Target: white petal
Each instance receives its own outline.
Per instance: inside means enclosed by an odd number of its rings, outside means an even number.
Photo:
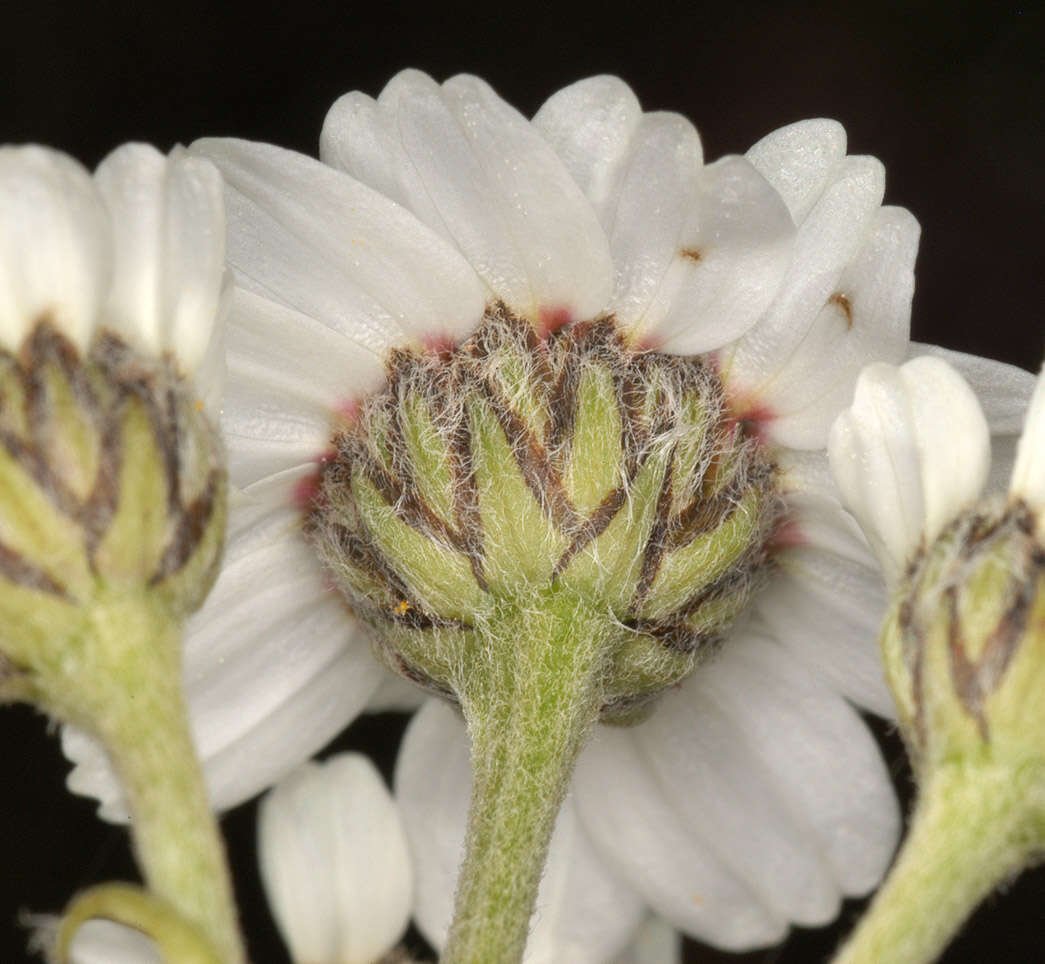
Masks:
[[[633,132],[624,157],[616,164],[615,187],[603,202],[599,212],[608,233],[617,273],[617,287],[611,308],[619,323],[644,340],[672,353],[691,354],[722,346],[746,331],[767,308],[787,268],[794,229],[786,208],[768,183],[742,158],[727,158],[703,169],[701,144],[693,126],[678,114],[656,113],[644,115]]]
[[[225,270],[225,219],[221,176],[211,163],[177,149],[168,158],[146,144],[127,144],[112,152],[98,167],[94,177],[112,218],[115,258],[113,279],[104,323],[149,355],[174,354],[187,373],[194,373],[207,352],[227,305],[230,279]]]
[[[766,589],[756,599],[756,606],[778,640],[808,666],[826,677],[835,689],[860,706],[885,717],[894,715],[894,705],[884,678],[877,642],[881,623],[887,608],[886,590],[879,565],[855,517],[841,505],[838,489],[831,474],[826,451],[783,450],[777,455],[787,506],[787,519],[775,557],[777,564]]]
[[[974,391],[991,431],[991,467],[985,487],[985,493],[995,494],[1008,490],[1019,441],[1037,381],[1032,374],[1018,367],[982,357],[922,343],[913,343],[909,346],[908,359],[926,355],[944,360],[959,372]]]
[[[406,839],[393,801],[374,765],[361,754],[343,754],[319,763],[307,763],[279,783],[261,804],[258,821],[259,863],[269,902],[294,961],[303,964],[370,964],[391,950],[402,935],[410,915],[412,874]]]
[[[442,700],[431,699],[420,709],[410,722],[398,755],[394,785],[396,799],[414,862],[415,880],[413,916],[423,936],[438,949],[445,945],[451,919],[458,870],[464,851],[464,840],[471,783],[471,769],[468,743],[463,724]]]
[[[702,818],[694,821],[652,768],[651,761],[636,735],[648,722],[635,729],[598,728],[580,758],[574,782],[576,803],[585,827],[608,864],[639,891],[655,912],[684,932],[725,949],[737,950],[779,942],[787,931],[786,919],[769,907],[730,865],[729,856],[715,845],[718,828]]]
[[[1040,535],[1043,524],[1042,515],[1045,511],[1045,376],[1039,375],[1027,415],[1012,474],[1011,492],[1026,501],[1039,516],[1038,529]]]
[[[226,332],[228,365],[222,421],[232,483],[244,488],[261,478],[319,458],[329,449],[334,412],[349,409],[352,401],[377,388],[384,378],[383,367],[374,354],[313,318],[248,291],[237,288]]]
[[[830,471],[826,450],[816,450],[781,449],[777,455],[778,466],[781,471],[783,489],[788,492],[798,491],[815,493],[826,498],[838,499],[838,491]]]
[[[720,348],[752,327],[772,302],[790,264],[795,229],[788,211],[774,190],[743,157],[725,158],[703,169],[697,210],[685,233],[688,256],[676,257],[674,268],[681,268],[684,278],[668,312],[652,332],[667,353],[688,354]]]
[[[857,372],[868,361],[878,359],[901,360],[907,343],[913,260],[917,245],[918,226],[907,212],[897,209],[878,209],[884,185],[881,165],[872,158],[847,158],[797,234],[794,260],[777,296],[764,317],[734,347],[723,352],[719,364],[736,407],[770,412],[767,434],[782,445],[804,448],[822,448],[832,419],[849,401]]]
[[[358,91],[352,91],[338,98],[327,113],[321,131],[319,157],[324,163],[344,172],[409,209],[410,199],[400,179],[401,173],[409,168],[410,162],[388,116],[373,98]],[[412,210],[421,220],[431,225],[437,223],[430,208],[417,207]]]
[[[907,359],[924,356],[939,358],[946,362],[960,374],[973,390],[993,435],[1017,435],[1021,432],[1036,384],[1034,375],[1018,367],[994,360],[933,345],[913,342],[909,346]]]
[[[193,150],[215,161],[226,179],[229,226],[229,259],[242,285],[314,318],[382,358],[390,347],[412,339],[423,344],[458,340],[478,323],[486,298],[476,275],[453,248],[396,204],[360,182],[313,159],[268,145],[232,140],[207,139],[194,144]]]
[[[111,276],[111,244],[110,227],[105,208],[87,172],[72,158],[41,146],[0,147],[0,346],[17,352],[26,336],[41,320],[48,320],[83,350],[91,337]]]
[[[237,289],[228,324],[229,379],[232,383],[257,381],[274,397],[301,399],[326,412],[332,412],[379,388],[384,380],[384,368],[372,352],[315,319],[244,289]],[[235,387],[229,387],[226,408],[236,400]]]
[[[846,149],[846,135],[843,127],[833,120],[813,119],[798,122],[779,129],[766,136],[749,149],[746,156],[760,173],[770,182],[786,203],[795,222],[800,224],[806,218],[844,158]]]
[[[628,329],[647,329],[659,325],[682,281],[677,276],[683,268],[671,269],[689,242],[686,234],[698,203],[703,156],[701,143],[693,125],[679,114],[655,113],[643,115],[627,149],[618,189],[608,198],[602,213],[617,272],[616,289],[611,307],[619,322]]]
[[[74,794],[94,797],[99,800],[98,816],[110,822],[129,822],[129,815],[113,769],[101,745],[81,730],[71,725],[64,725],[61,734],[61,746],[65,757],[75,765],[66,778],[66,788]]]
[[[645,911],[645,903],[631,885],[614,872],[593,847],[572,798],[568,797],[558,817],[538,898],[524,962],[528,964],[558,964],[564,960],[581,964],[601,964],[622,950],[639,924]]]
[[[616,194],[626,154],[643,116],[638,100],[629,87],[617,77],[601,75],[581,80],[553,94],[538,111],[532,124],[555,149],[569,173],[591,201],[606,227],[606,217],[614,212],[606,206]]]
[[[802,342],[777,373],[775,383],[766,391],[767,406],[775,414],[766,434],[784,445],[811,448],[824,447],[832,420],[851,400],[856,377],[864,365],[872,360],[901,361],[907,341],[914,281],[912,272],[921,228],[905,209],[885,207],[875,214],[870,232],[859,252],[841,273],[826,304],[820,310]]]
[[[405,165],[398,172],[399,189],[396,194],[425,222],[455,243],[495,296],[502,299],[519,314],[532,319],[592,317],[605,307],[612,285],[612,268],[606,241],[593,210],[552,149],[520,114],[501,100],[482,80],[459,75],[440,87],[419,71],[406,71],[393,78],[377,101],[386,123],[403,148],[390,151],[393,162]]]
[[[706,669],[706,678],[697,680],[701,701],[713,702],[733,724],[734,738],[753,750],[785,808],[812,839],[812,846],[828,863],[840,891],[847,896],[864,894],[878,884],[885,872],[899,836],[901,814],[883,761],[872,735],[852,707],[828,685],[821,674],[809,670],[755,628],[728,640],[726,653]]]
[[[962,508],[981,493],[990,462],[989,429],[973,392],[959,374],[938,358],[922,357],[896,368],[883,364],[868,365],[859,378],[852,407],[841,415],[832,429],[829,450],[832,470],[846,504],[859,520],[889,579],[896,580],[920,545],[930,542]]]
[[[218,310],[223,322],[215,326],[198,362],[192,380],[193,390],[215,425],[220,419],[226,381],[226,348],[227,318],[233,295],[232,274],[229,270],[226,274],[229,283],[225,290],[226,294]]]
[[[255,794],[315,752],[359,714],[386,673],[372,657],[367,636],[351,616],[301,536],[298,509],[280,506],[240,510],[242,524],[231,509],[229,542],[222,572],[203,609],[190,620],[186,639],[185,678],[196,733],[205,765],[213,758],[209,774],[216,805],[223,808]]]
[[[136,930],[109,920],[95,919],[86,922],[77,930],[70,947],[71,964],[162,964],[161,956],[155,943]]]
[[[415,917],[422,932],[436,947],[444,946],[451,919],[456,880],[463,849],[471,782],[468,742],[463,722],[446,704],[432,699],[418,712],[407,731],[397,764],[396,795],[415,861],[416,879]],[[568,798],[559,816],[541,886],[524,961],[528,964],[598,964],[619,951],[641,919],[642,905],[635,893],[608,870],[591,848]]]
[[[861,368],[870,360],[900,360],[907,341],[914,284],[913,268],[921,229],[911,214],[904,209],[885,207],[876,213],[869,236],[855,258],[843,271],[830,301],[820,312],[804,343],[780,374],[773,393],[776,418],[769,427],[769,435],[783,444],[822,448],[834,416],[851,401],[855,380]]]
[[[741,640],[733,639],[718,659],[699,669],[680,688],[663,696],[650,720],[636,729],[635,740],[669,800],[694,827],[706,846],[750,888],[774,916],[806,925],[820,925],[836,915],[841,897],[831,867],[804,815],[791,805],[784,789],[774,783],[757,748],[737,741],[736,723],[729,708],[734,701],[743,701],[745,693],[729,670],[735,665]],[[772,710],[754,701],[748,711]]]
[[[682,964],[682,942],[680,932],[669,923],[659,918],[650,917],[639,926],[632,943],[624,952],[614,959],[613,964]]]
[[[372,657],[364,635],[334,591],[299,533],[298,509],[240,498],[230,504],[229,538],[222,571],[204,607],[188,622],[183,660],[184,680],[194,734],[215,809],[227,809],[258,793],[310,757],[360,713],[386,673]],[[63,749],[77,764],[67,783],[73,792],[96,796],[104,803],[100,813],[107,819],[126,819],[126,811],[101,749],[89,752],[82,736],[67,730]]]
[[[756,606],[777,639],[806,664],[824,675],[836,690],[860,706],[886,718],[895,716],[894,704],[884,677],[877,640],[889,600],[879,567],[862,541],[866,562],[853,557],[860,553],[854,538],[855,553],[802,545],[776,554],[778,568],[767,587],[757,597]],[[832,533],[840,540],[843,536],[843,528],[835,527]]]
[[[390,672],[383,679],[379,686],[372,695],[366,707],[366,713],[397,712],[411,713],[421,707],[433,695],[420,686]]]

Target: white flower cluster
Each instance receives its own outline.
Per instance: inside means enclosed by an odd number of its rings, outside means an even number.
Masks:
[[[83,344],[96,324],[116,329],[154,352],[172,351],[190,368],[212,363],[210,332],[198,320],[220,316],[223,222],[214,205],[222,173],[234,293],[225,331],[222,425],[233,486],[226,558],[211,597],[189,623],[183,666],[194,731],[215,807],[228,808],[286,779],[262,807],[261,860],[270,895],[295,961],[329,964],[375,960],[397,941],[409,914],[436,948],[447,938],[471,779],[465,727],[447,704],[423,698],[373,661],[365,632],[330,588],[300,531],[303,500],[336,426],[381,384],[392,348],[442,349],[468,336],[491,304],[502,303],[544,335],[565,324],[612,317],[635,349],[703,356],[720,376],[732,416],[758,439],[779,472],[788,519],[775,537],[769,581],[716,660],[664,697],[649,721],[631,729],[599,729],[583,752],[554,836],[526,956],[529,962],[675,961],[678,930],[732,951],[779,941],[791,925],[821,925],[836,916],[843,897],[866,893],[880,881],[899,835],[900,816],[884,763],[858,711],[893,713],[875,647],[887,591],[874,552],[892,578],[905,562],[913,533],[932,533],[965,495],[945,486],[966,465],[981,483],[990,435],[1008,452],[1031,391],[1031,376],[1007,366],[909,343],[909,319],[919,227],[909,211],[882,205],[885,172],[875,158],[848,156],[842,127],[811,119],[771,133],[745,154],[705,164],[697,130],[679,115],[645,111],[620,79],[596,76],[558,92],[528,121],[474,76],[439,83],[415,70],[396,75],[377,99],[351,92],[333,104],[322,131],[319,161],[265,144],[206,139],[165,161],[142,147],[121,148],[90,178],[69,159],[45,152],[0,155],[0,332],[9,351],[45,315]],[[360,712],[418,708],[399,755],[393,806],[364,762],[342,759],[296,771]],[[103,753],[79,732],[65,732],[72,790],[99,798],[104,817],[120,819],[124,805]],[[871,420],[910,427],[902,442],[886,451],[864,437]],[[1040,457],[1025,446],[1016,482],[1041,500]],[[841,489],[872,545],[840,500],[828,468],[828,431],[856,393],[855,411],[836,426],[831,457]],[[960,415],[968,429],[942,462],[934,456],[957,435],[944,423]],[[941,357],[961,371],[972,388],[957,388]],[[112,213],[112,241],[99,196]]]

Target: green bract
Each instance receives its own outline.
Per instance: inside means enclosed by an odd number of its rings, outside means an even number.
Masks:
[[[1045,735],[1045,549],[1036,538],[1034,513],[1023,501],[987,503],[976,512],[958,517],[912,565],[897,598],[898,602],[883,637],[887,674],[901,711],[901,723],[919,770],[927,771],[949,760],[985,755],[1017,765],[1041,760]]]
[[[603,639],[601,715],[604,720],[630,720],[659,692],[683,678],[713,647],[747,599],[779,511],[774,469],[742,425],[728,417],[718,376],[704,361],[630,348],[610,319],[565,326],[542,340],[529,324],[496,305],[473,336],[453,351],[398,353],[391,362],[387,387],[364,401],[357,417],[337,432],[307,519],[310,536],[355,612],[374,628],[382,656],[396,671],[452,697],[460,697],[491,633],[558,598],[599,615]]]

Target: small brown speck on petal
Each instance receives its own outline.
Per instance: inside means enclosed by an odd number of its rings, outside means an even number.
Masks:
[[[841,292],[836,292],[828,299],[828,304],[833,304],[838,306],[844,315],[847,323],[847,329],[851,329],[853,325],[853,315],[852,306],[849,297],[845,294]]]

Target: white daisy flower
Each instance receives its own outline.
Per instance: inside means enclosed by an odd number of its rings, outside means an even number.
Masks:
[[[985,489],[999,491],[1002,482],[1009,482],[1009,496],[1023,501],[1037,513],[1045,506],[1045,477],[1041,441],[1045,434],[1045,381],[1039,375],[1018,443],[1015,463],[1007,450],[992,462],[990,426],[975,392],[955,368],[939,357],[919,357],[899,367],[882,364],[869,365],[859,376],[853,404],[839,415],[831,431],[829,450],[831,468],[846,506],[859,522],[892,586],[898,583],[913,558],[931,544],[953,519],[979,501]]]
[[[905,359],[918,225],[907,211],[881,206],[885,176],[874,158],[846,157],[844,131],[831,121],[807,121],[772,133],[747,153],[705,165],[696,130],[677,114],[644,113],[629,88],[612,77],[588,79],[557,93],[529,123],[477,78],[461,76],[440,85],[410,70],[395,77],[377,100],[351,93],[334,104],[322,132],[320,161],[265,145],[217,139],[194,146],[225,174],[236,295],[228,330],[228,381],[223,419],[232,480],[244,493],[232,506],[227,562],[208,603],[190,628],[185,665],[197,736],[216,806],[233,805],[282,777],[368,706],[389,699],[365,629],[348,612],[302,535],[301,517],[334,456],[333,442],[386,380],[389,358],[445,359],[494,314],[525,322],[541,344],[559,344],[609,318],[623,353],[693,357],[722,401],[718,427],[745,439],[785,508],[785,521],[757,551],[772,556],[771,577],[718,659],[663,696],[649,721],[629,729],[600,728],[582,754],[556,833],[531,935],[529,960],[605,961],[622,952],[649,910],[688,934],[734,950],[780,940],[791,923],[821,924],[835,915],[843,895],[864,893],[878,882],[898,837],[899,815],[879,753],[851,703],[884,714],[891,708],[873,645],[886,597],[873,555],[830,483],[824,449],[831,420],[850,401],[857,373],[868,361]],[[447,707],[432,702],[413,721],[401,754],[396,789],[415,859],[417,921],[435,946],[446,940],[470,782],[465,728]],[[1023,372],[971,359],[965,365],[985,395],[992,429],[1010,433],[1011,399],[1027,397]],[[114,803],[101,764],[70,744],[77,766],[70,785]],[[388,624],[425,614],[402,596]],[[456,532],[462,558],[476,558],[465,533]],[[426,603],[447,601],[432,585]]]
[[[16,444],[26,428],[19,420],[20,394],[6,385],[11,404],[4,409],[9,449],[25,460],[38,448],[35,465],[62,514],[85,527],[89,561],[71,561],[53,552],[43,575],[75,597],[87,593],[92,573],[110,565],[121,572],[107,577],[120,580],[125,562],[104,554],[105,526],[120,527],[114,506],[105,503],[120,496],[114,487],[127,460],[116,431],[125,408],[120,399],[151,393],[171,408],[155,424],[176,465],[168,528],[143,533],[144,515],[123,523],[141,545],[142,580],[160,581],[185,561],[167,542],[180,537],[182,557],[200,541],[216,504],[212,477],[221,473],[208,446],[213,433],[199,409],[217,417],[224,378],[222,323],[230,301],[232,279],[225,265],[225,218],[221,178],[213,165],[178,148],[167,158],[146,144],[126,144],[110,154],[92,175],[70,157],[42,146],[0,147],[0,341],[7,373],[30,380],[34,366],[58,363],[79,402],[82,422],[71,428],[58,421],[66,412],[58,388],[39,389],[32,418],[43,420],[20,446]],[[67,739],[87,745],[87,736],[69,730]],[[117,387],[109,393],[97,391],[99,378]],[[101,372],[77,373],[81,362]],[[103,752],[92,743],[90,752],[101,758]],[[16,359],[27,371],[18,375]]]

